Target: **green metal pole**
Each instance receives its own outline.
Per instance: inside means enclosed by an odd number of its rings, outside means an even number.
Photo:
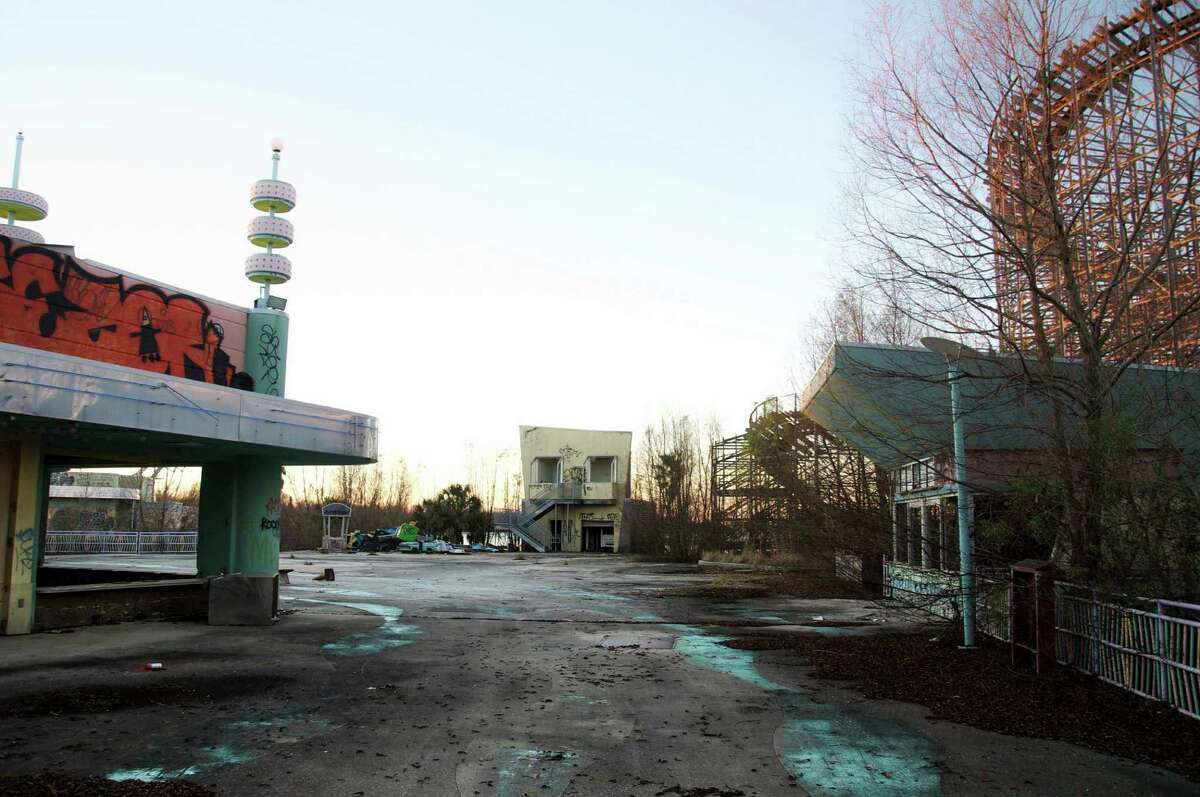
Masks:
[[[975,648],[976,606],[974,587],[972,537],[969,517],[970,497],[967,486],[964,422],[962,418],[960,384],[961,374],[957,358],[948,357],[948,377],[951,402],[954,452],[954,465],[957,494],[957,513],[960,559],[960,590],[962,594],[963,636],[963,648]]]
[[[23,133],[19,131],[16,138],[16,147],[14,161],[11,187],[15,189],[19,187],[20,168],[24,138]],[[14,225],[15,211],[9,211],[7,215],[7,225]]]

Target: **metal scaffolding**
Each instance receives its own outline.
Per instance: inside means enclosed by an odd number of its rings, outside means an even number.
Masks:
[[[739,541],[743,549],[767,552],[799,552],[831,557],[836,549],[858,550],[880,546],[887,524],[888,477],[864,457],[803,414],[798,395],[769,398],[753,408],[745,433],[718,441],[712,447],[712,495],[714,520],[727,529],[729,538]]]
[[[1065,47],[1053,70],[1037,79],[1035,88],[1009,97],[1001,104],[992,135],[989,160],[990,203],[996,216],[996,287],[1004,341],[1015,350],[1033,350],[1041,336],[1057,355],[1080,356],[1080,346],[1063,311],[1094,320],[1112,331],[1106,356],[1182,365],[1193,364],[1200,351],[1200,288],[1200,220],[1196,201],[1200,146],[1200,11],[1195,0],[1144,0],[1135,11],[1114,22],[1104,21],[1087,40]]]

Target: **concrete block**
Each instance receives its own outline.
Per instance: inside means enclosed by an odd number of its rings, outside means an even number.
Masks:
[[[234,574],[211,578],[209,584],[208,625],[271,625],[277,603],[278,577],[251,577]]]

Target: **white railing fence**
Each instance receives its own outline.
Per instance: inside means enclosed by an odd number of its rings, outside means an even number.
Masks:
[[[1169,600],[1107,595],[1087,587],[1058,581],[1054,594],[1054,652],[1057,663],[1076,669],[1135,694],[1165,702],[1185,714],[1200,719],[1200,605]],[[961,592],[957,573],[928,569],[884,560],[884,597],[942,618],[956,621],[960,616]],[[999,572],[981,572],[977,577],[978,631],[1006,641],[1010,638],[1009,593],[1011,586]]]
[[[197,544],[197,532],[69,531],[46,531],[46,555],[81,554],[127,554],[132,555],[155,554],[195,554]]]

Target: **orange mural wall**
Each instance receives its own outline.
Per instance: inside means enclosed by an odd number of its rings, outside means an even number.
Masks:
[[[210,302],[169,288],[95,266],[48,247],[27,244],[5,237],[0,227],[0,341],[222,385],[252,389],[252,382],[244,372],[247,312],[228,305]]]

